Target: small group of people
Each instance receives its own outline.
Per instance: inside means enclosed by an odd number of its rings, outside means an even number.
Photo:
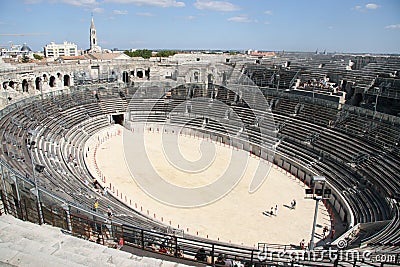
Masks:
[[[107,207],[107,212],[106,210],[108,218],[111,219],[113,216],[113,210],[109,204]],[[99,208],[99,201],[96,197],[94,204],[93,205],[93,211],[97,212]]]
[[[273,215],[277,216],[278,214],[278,205],[275,205],[275,209],[274,207],[271,207],[270,214]]]
[[[221,253],[218,256],[215,260],[215,266],[223,266],[240,267],[244,267],[244,264],[235,257],[235,259],[234,260],[229,258],[227,255]],[[204,248],[200,248],[197,252],[195,256],[195,260],[202,262],[207,262],[211,263],[211,258],[209,261],[207,258],[207,254]]]
[[[175,250],[173,245],[169,242],[171,240],[165,240],[158,246],[156,246],[155,243],[151,242],[148,243],[146,247],[146,249],[156,252],[162,253],[163,254],[172,255],[176,257],[183,258],[184,256],[184,254],[182,248],[179,246],[177,246],[176,250]]]

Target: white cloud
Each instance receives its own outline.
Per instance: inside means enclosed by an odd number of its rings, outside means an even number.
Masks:
[[[184,7],[185,5],[185,3],[174,0],[105,0],[104,2],[112,3],[127,4],[132,4],[140,6],[146,6],[165,7]]]
[[[360,11],[375,10],[379,8],[380,6],[374,3],[369,3],[364,6],[357,5],[352,8],[353,10]]]
[[[272,11],[271,10],[267,10],[263,12],[265,13],[264,14],[268,15],[272,15]]]
[[[248,17],[247,15],[238,15],[240,16],[235,16],[227,19],[229,20],[227,21],[242,23],[246,23],[255,22],[249,18]]]
[[[373,10],[379,8],[379,5],[378,5],[374,3],[369,3],[364,6],[368,9],[372,9]]]
[[[235,11],[240,9],[239,7],[229,2],[225,1],[210,1],[200,0],[196,0],[196,1],[194,4],[194,5],[197,9],[204,10],[208,10],[219,11],[228,12]]]
[[[92,11],[94,13],[103,13],[104,11],[104,9],[103,8],[95,7],[97,8],[93,8]]]
[[[128,11],[126,10],[114,10],[111,12],[115,15],[127,15],[128,13]]]
[[[196,19],[196,17],[194,16],[189,15],[191,16],[186,16],[185,19],[188,20],[192,20]]]
[[[400,29],[400,24],[391,24],[393,25],[389,25],[385,26],[385,29]]]
[[[96,0],[62,0],[59,2],[61,2],[72,5],[77,6],[94,6],[98,4]]]
[[[135,14],[138,16],[149,17],[155,16],[154,15],[154,14],[147,12],[140,12]]]

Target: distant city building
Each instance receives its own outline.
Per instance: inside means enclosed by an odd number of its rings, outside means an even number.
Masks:
[[[73,43],[70,43],[65,41],[63,44],[56,44],[52,42],[44,47],[44,56],[47,57],[52,57],[57,58],[63,56],[77,56],[78,52],[77,45]]]
[[[33,53],[31,49],[25,44],[23,45],[10,45],[10,47],[8,48],[1,48],[0,51],[0,55],[2,58],[6,58],[17,59],[21,58],[25,56],[31,59],[33,58]]]
[[[98,45],[97,35],[93,17],[92,17],[91,21],[90,32],[90,47],[88,51],[88,53],[97,53],[101,52],[101,47],[99,46]]]

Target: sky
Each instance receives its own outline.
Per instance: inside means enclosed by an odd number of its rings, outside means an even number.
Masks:
[[[220,1],[198,0],[0,0],[0,46],[25,43],[34,51],[42,51],[44,46],[50,42],[61,43],[66,41],[75,43],[81,49],[89,49],[89,31],[92,13],[97,31],[98,43],[102,48],[113,49],[154,49],[246,50],[250,49],[264,51],[319,51],[353,53],[400,53],[400,0],[234,0]]]

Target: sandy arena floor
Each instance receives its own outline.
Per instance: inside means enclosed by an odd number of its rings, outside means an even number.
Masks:
[[[215,154],[210,164],[199,172],[190,173],[183,171],[166,159],[163,148],[170,146],[161,143],[161,134],[152,132],[132,133],[119,126],[112,126],[91,138],[87,145],[94,147],[98,143],[96,155],[92,154],[96,149],[90,149],[91,153],[87,159],[87,164],[91,172],[98,177],[99,172],[105,178],[107,187],[111,183],[115,193],[123,194],[123,200],[144,214],[163,222],[168,225],[182,229],[189,234],[222,241],[253,246],[260,242],[274,244],[298,244],[304,238],[307,243],[310,239],[312,227],[315,202],[304,198],[304,185],[293,177],[286,175],[284,171],[273,166],[262,186],[254,193],[250,194],[248,190],[253,173],[260,161],[256,158],[248,156],[248,165],[241,179],[233,190],[222,198],[210,204],[201,207],[187,208],[176,207],[162,203],[144,192],[138,185],[127,165],[124,152],[127,147],[124,143],[122,135],[144,134],[145,144],[147,155],[140,155],[130,151],[136,157],[148,157],[155,171],[171,184],[187,188],[201,187],[215,181],[225,172],[234,153],[245,153],[219,144],[214,144]],[[200,143],[208,141],[187,136],[179,136],[178,141],[180,154],[191,163],[201,158]],[[317,234],[322,235],[322,229],[326,224],[329,228],[330,219],[325,208],[321,202],[318,217]],[[278,204],[278,215],[264,215],[263,211],[269,211]],[[296,209],[292,210],[288,207],[294,198],[297,202]],[[146,175],[146,170],[138,170],[141,174]],[[262,161],[261,164],[269,164]]]

